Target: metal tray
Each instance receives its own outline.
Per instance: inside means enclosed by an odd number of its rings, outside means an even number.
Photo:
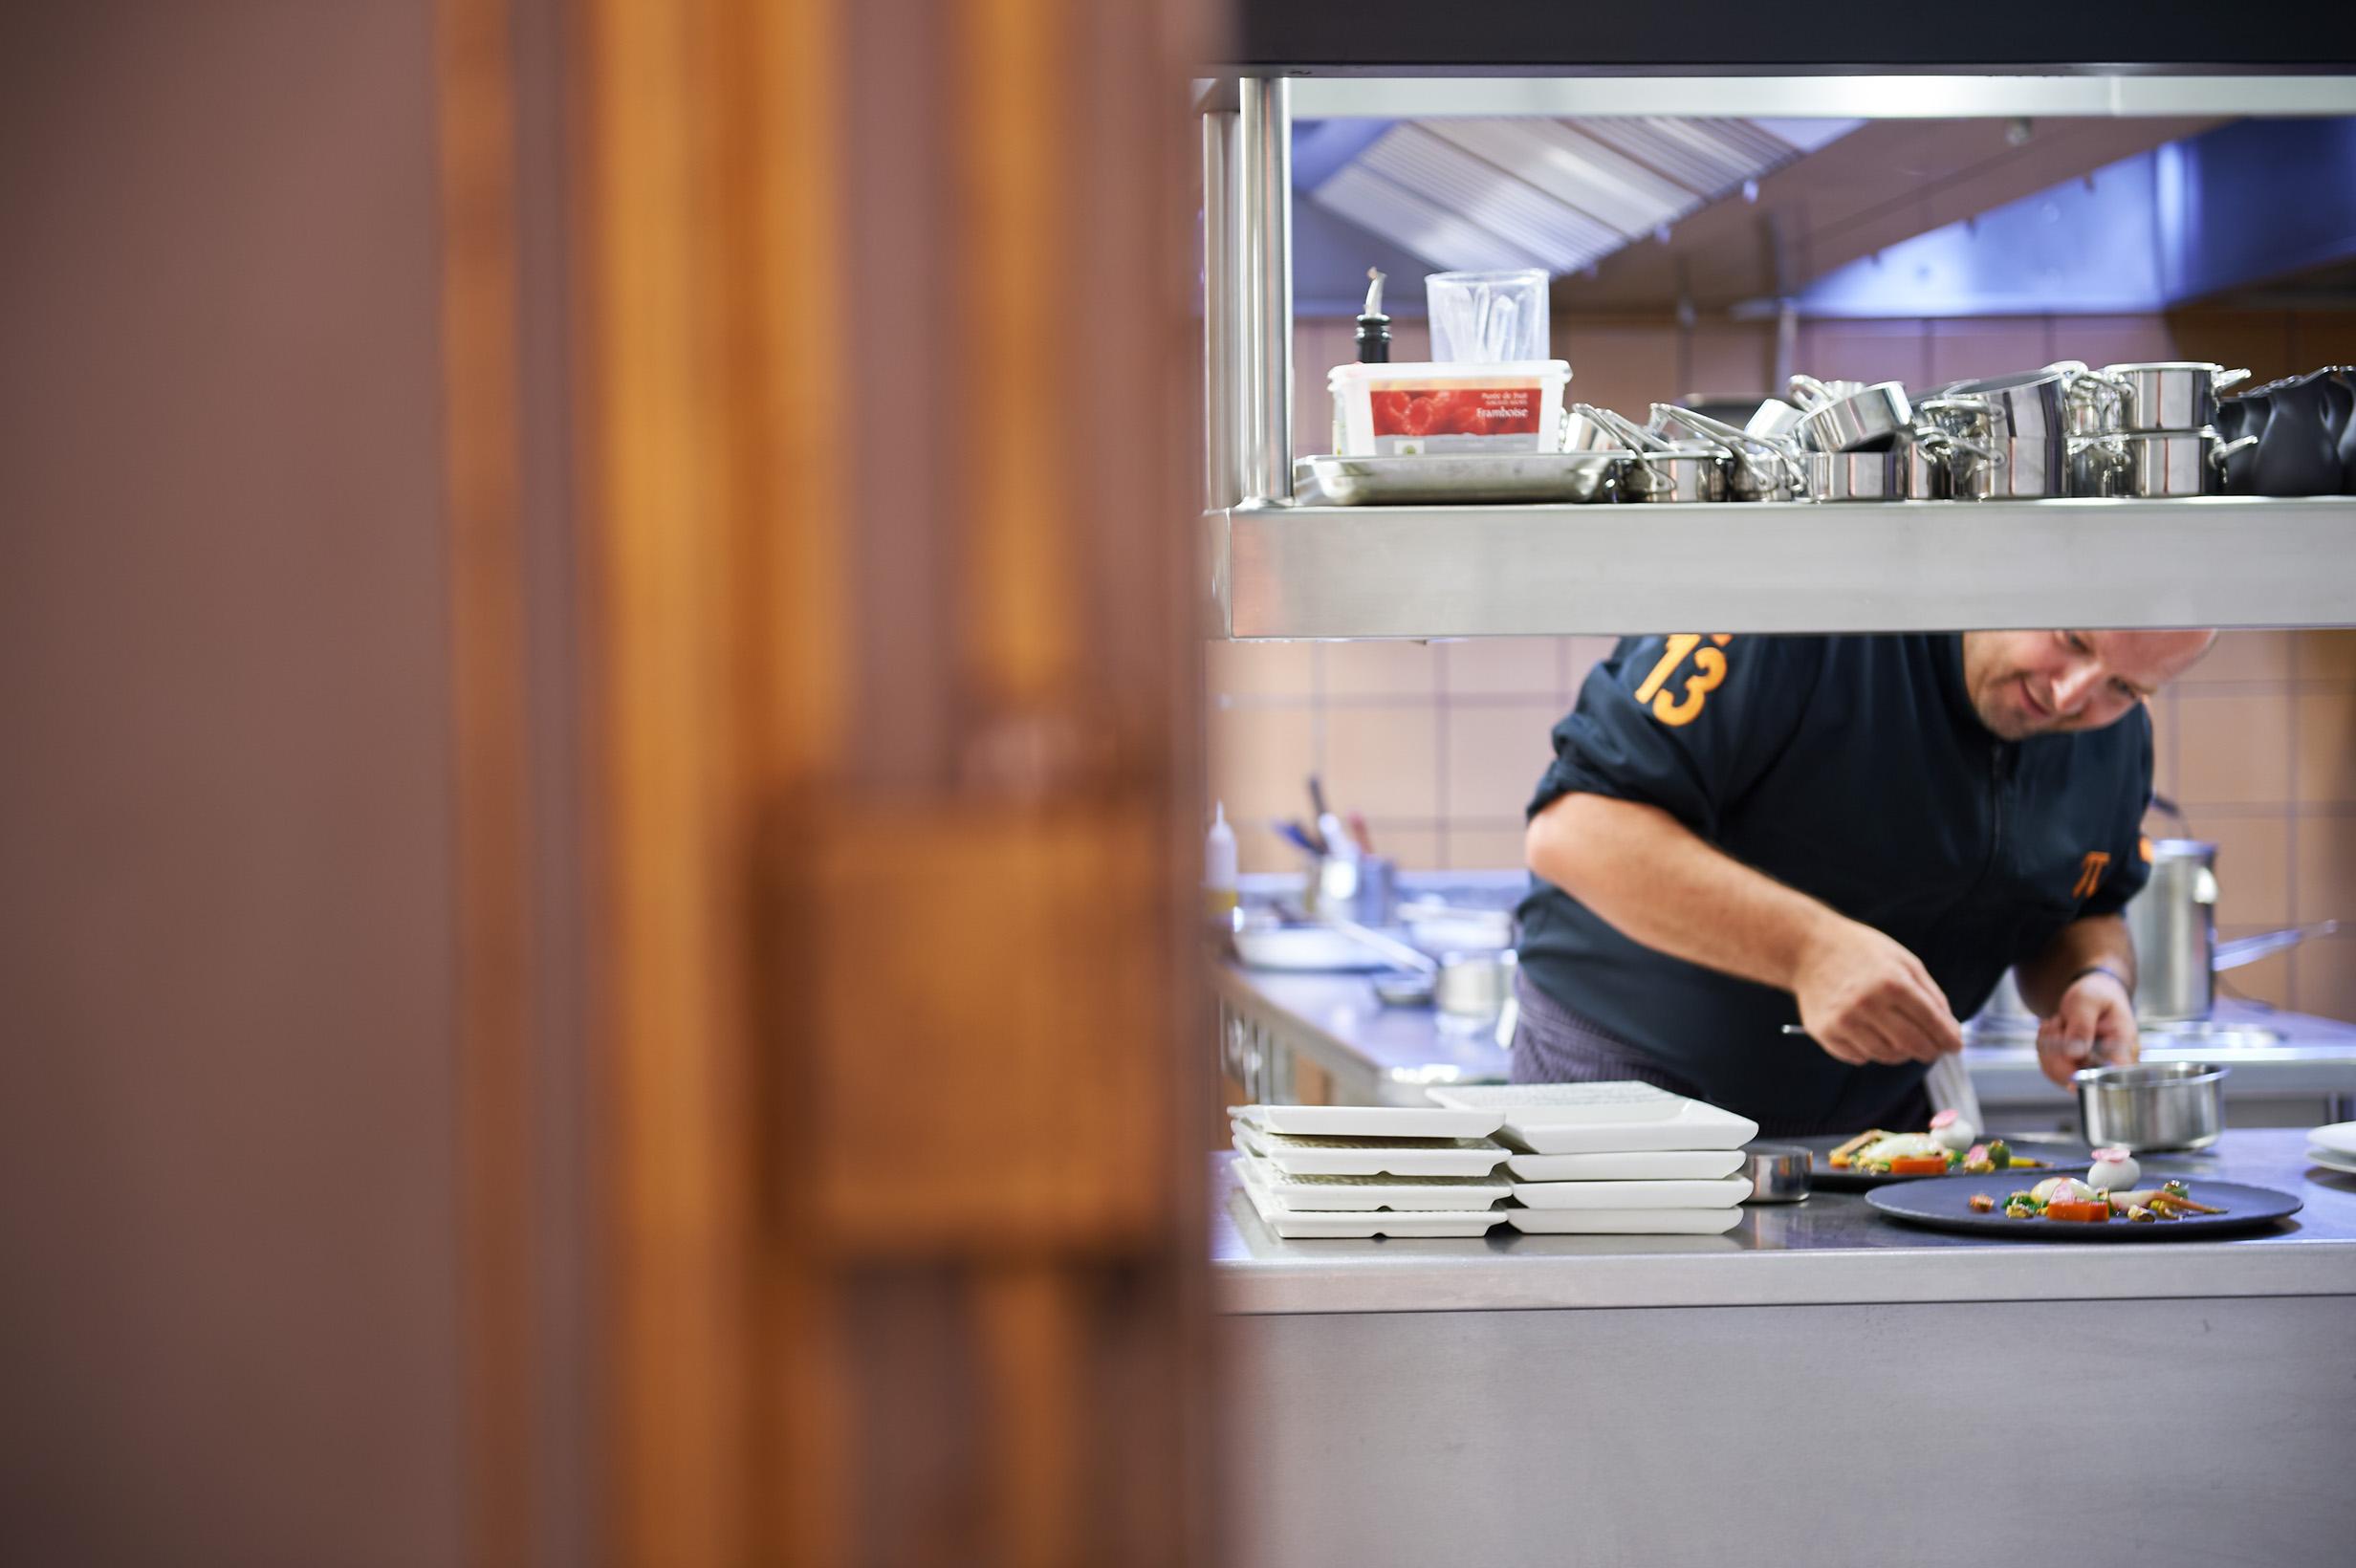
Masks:
[[[1309,456],[1295,462],[1295,490],[1300,503],[1316,505],[1465,505],[1518,502],[1588,504],[1612,500],[1619,471],[1631,453],[1608,451],[1389,456]]]

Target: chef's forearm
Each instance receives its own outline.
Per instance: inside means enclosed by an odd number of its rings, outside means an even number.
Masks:
[[[1727,856],[1658,808],[1601,795],[1573,793],[1558,798],[1532,819],[1524,841],[1530,870],[1568,893],[1635,942],[1705,967],[1764,984],[1792,989],[1809,947],[1843,917],[1822,904]]]
[[[2124,918],[2116,915],[2088,916],[2068,924],[2035,958],[2017,967],[2017,978],[2023,1001],[2040,1017],[2051,1015],[2073,978],[2089,968],[2099,967],[2115,970],[2131,995],[2136,976],[2132,941]]]

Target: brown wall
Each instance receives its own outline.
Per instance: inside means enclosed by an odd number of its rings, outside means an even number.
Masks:
[[[1306,811],[1302,778],[1316,770],[1338,803],[1368,814],[1380,847],[1413,867],[1494,867],[1519,864],[1521,809],[1548,756],[1548,731],[1610,640],[1574,637],[1420,642],[1211,644],[1206,657],[1211,795],[1226,801],[1246,869],[1287,869],[1295,860],[1266,822]],[[2356,631],[2226,634],[2211,657],[2157,703],[2159,790],[2179,796],[2197,834],[2219,840],[2223,932],[2231,937],[2300,920],[2356,919]],[[2185,313],[2173,317],[2035,317],[1940,322],[1803,322],[1796,363],[1824,376],[1927,383],[2020,369],[2066,356],[2100,362],[2188,356],[2250,366],[2260,380],[2327,362],[2356,360],[2356,313]],[[1652,401],[1677,396],[1759,395],[1768,384],[1773,342],[1767,327],[1706,322],[1683,338],[1672,322],[1558,320],[1557,346],[1572,363],[1574,395],[1640,416]],[[2276,1004],[2356,1019],[2356,930],[2230,974],[2231,989]],[[1325,370],[1349,356],[1352,322],[1312,319],[1297,328],[1298,451],[1325,449]],[[1419,321],[1394,327],[1396,359],[1429,352]]]
[[[0,28],[0,1555],[12,1563],[434,1564],[455,1560],[459,1537],[452,1121],[449,751],[441,478],[432,8],[388,0],[8,7]]]

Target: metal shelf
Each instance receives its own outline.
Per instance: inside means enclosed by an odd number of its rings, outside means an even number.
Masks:
[[[1734,632],[1895,631],[2010,627],[2301,626],[2356,624],[2356,499],[2217,497],[2158,501],[1467,507],[1463,508],[1243,506],[1209,512],[1215,628],[1229,639],[1428,638],[1703,630]]]

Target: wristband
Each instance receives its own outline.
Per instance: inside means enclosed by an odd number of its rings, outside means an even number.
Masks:
[[[2088,975],[2100,973],[2108,976],[2119,983],[2131,999],[2134,990],[2132,983],[2117,969],[2106,964],[2098,963],[2086,966],[2074,972],[2064,983],[2064,991]]]

